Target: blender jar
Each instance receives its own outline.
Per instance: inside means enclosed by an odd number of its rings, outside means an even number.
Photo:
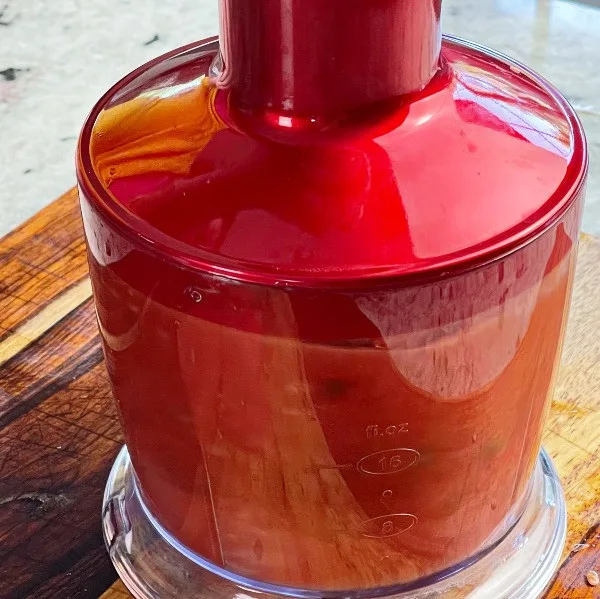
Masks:
[[[439,36],[439,2],[387,2],[380,10],[358,0],[342,10],[338,3],[311,2],[313,16],[291,2],[222,2],[223,48],[213,39],[171,52],[128,75],[101,99],[84,125],[78,152],[78,179],[91,276],[108,372],[127,441],[107,485],[103,516],[105,538],[115,566],[136,597],[235,596],[468,598],[537,598],[550,580],[565,542],[565,507],[557,476],[539,445],[562,343],[571,292],[587,162],[584,134],[573,110],[553,87],[523,66],[472,44]],[[337,35],[326,35],[334,21]]]

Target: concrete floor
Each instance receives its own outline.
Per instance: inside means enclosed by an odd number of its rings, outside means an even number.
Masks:
[[[74,184],[73,157],[78,130],[91,106],[110,85],[137,65],[172,48],[215,33],[217,29],[217,0],[29,0],[4,0],[0,0],[0,236],[10,230]],[[584,224],[585,231],[600,235],[600,70],[597,65],[600,54],[600,9],[593,6],[599,1],[571,2],[564,0],[444,0],[444,28],[447,32],[494,47],[532,66],[558,85],[578,110],[586,126],[591,147],[592,167]]]

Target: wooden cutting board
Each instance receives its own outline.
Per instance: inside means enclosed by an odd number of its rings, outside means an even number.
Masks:
[[[0,599],[116,599],[130,596],[116,576],[104,548],[100,524],[101,498],[109,469],[123,441],[112,401],[97,332],[76,195],[72,190],[0,241]],[[600,240],[583,235],[565,350],[552,410],[545,434],[545,445],[561,474],[569,506],[569,533],[562,566],[548,593],[547,599],[600,599],[600,588],[586,584],[586,572],[600,569],[600,329]]]

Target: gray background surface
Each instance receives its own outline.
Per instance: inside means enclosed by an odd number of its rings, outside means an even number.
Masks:
[[[5,0],[0,2],[0,236],[15,227],[74,184],[73,158],[78,131],[90,107],[110,85],[136,66],[168,50],[217,32],[217,0]],[[583,228],[590,233],[600,234],[600,11],[595,5],[599,0],[576,2],[565,0],[444,0],[444,31],[488,45],[519,59],[541,72],[561,89],[580,113],[586,127],[591,148],[592,170]]]

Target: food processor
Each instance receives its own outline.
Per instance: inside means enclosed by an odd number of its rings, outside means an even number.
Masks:
[[[581,125],[572,107],[547,81],[514,60],[472,43],[440,35],[441,0],[220,0],[221,35],[169,52],[126,76],[101,98],[84,125],[78,148],[77,171],[92,284],[107,367],[126,441],[107,482],[102,517],[106,545],[118,573],[137,599],[200,597],[223,599],[274,598],[533,599],[540,597],[558,566],[565,539],[566,509],[559,479],[541,444],[569,308],[587,169],[587,149]]]

